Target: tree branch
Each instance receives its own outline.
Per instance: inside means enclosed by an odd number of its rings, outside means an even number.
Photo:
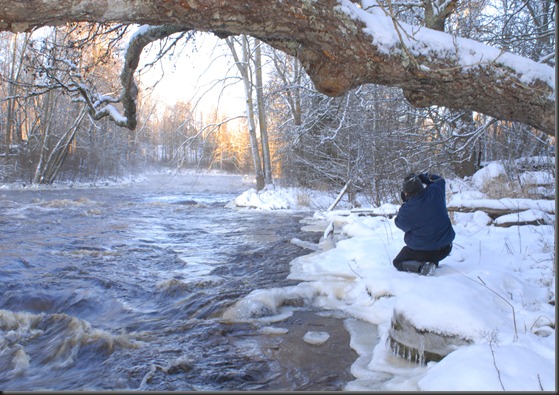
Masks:
[[[120,96],[119,100],[124,107],[124,124],[120,125],[128,128],[134,130],[137,125],[136,113],[137,109],[136,103],[137,99],[138,89],[134,79],[134,73],[137,69],[142,51],[148,44],[176,33],[186,31],[183,26],[170,25],[158,26],[150,26],[144,25],[135,33],[131,39],[126,52],[124,64],[120,77],[123,90]]]
[[[371,83],[401,88],[412,105],[422,107],[434,105],[483,113],[499,119],[522,122],[553,136],[555,129],[555,107],[554,68],[469,40],[453,37],[445,33],[425,28],[412,27],[402,22],[397,25],[407,29],[399,42],[392,21],[377,8],[371,8],[369,12],[348,0],[330,0],[312,1],[290,0],[267,2],[252,0],[186,0],[182,1],[146,0],[99,1],[91,0],[74,0],[70,4],[63,0],[0,0],[0,30],[29,31],[36,27],[71,22],[94,22],[160,25],[162,38],[171,32],[193,30],[213,32],[221,38],[241,34],[251,35],[299,59],[319,91],[330,96],[337,96],[361,85]],[[131,53],[121,76],[125,95],[121,96],[127,118],[135,114],[135,85],[131,76],[139,49],[147,44],[141,39]],[[413,55],[420,67],[410,67],[408,51]],[[432,47],[432,39],[447,46],[440,51]],[[456,51],[446,44],[455,41]],[[171,25],[168,32],[163,32],[166,25]],[[126,127],[135,127],[133,122]]]

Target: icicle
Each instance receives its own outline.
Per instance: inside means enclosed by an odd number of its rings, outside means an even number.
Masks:
[[[411,364],[411,358],[412,354],[411,352],[411,348],[407,347],[406,358],[409,364],[410,362]]]
[[[422,365],[424,364],[425,356],[425,342],[423,334],[421,337],[420,335],[420,340],[418,350],[418,357],[416,363],[420,364],[418,365]]]

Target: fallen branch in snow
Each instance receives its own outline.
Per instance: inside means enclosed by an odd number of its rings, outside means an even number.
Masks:
[[[540,219],[534,219],[536,220],[528,221],[515,221],[498,223],[494,223],[495,226],[500,227],[509,227],[517,225],[519,226],[528,225],[542,225],[546,224],[546,222]]]
[[[489,344],[490,349],[492,354],[493,362],[495,368],[497,372],[499,381],[503,391],[506,391],[504,385],[502,381],[501,374],[499,368],[498,368],[496,363],[494,351],[492,347],[492,341],[490,341]]]
[[[451,268],[451,269],[467,278],[475,283],[483,286],[490,291],[500,298],[511,307],[512,311],[513,320],[514,328],[514,335],[513,342],[517,342],[518,340],[518,334],[516,320],[516,316],[514,306],[509,302],[502,296],[492,289],[478,276],[479,282],[475,280],[463,273],[453,268]]]
[[[516,225],[545,225],[554,223],[555,207],[555,201],[542,200],[518,199],[505,198],[497,200],[484,199],[476,200],[464,200],[458,199],[449,203],[447,207],[449,212],[471,213],[479,211],[486,213],[493,221],[493,225],[501,227],[508,227]]]
[[[513,214],[535,208],[520,204],[516,205],[516,207],[513,205],[502,204],[502,207],[494,207],[496,206],[489,207],[488,200],[480,200],[479,202],[473,201],[464,202],[465,204],[456,205],[451,203],[447,207],[448,212],[455,212],[470,213],[478,211],[482,211],[488,214],[493,219],[503,215]],[[550,203],[545,205],[540,205],[537,209],[548,214],[555,214],[554,204],[554,201],[550,201]],[[500,203],[500,201],[495,201],[496,203]],[[512,200],[511,198],[506,200]]]
[[[358,273],[354,270],[349,261],[348,260],[348,265],[351,271],[355,274],[361,279],[363,279],[363,277]],[[353,260],[354,262],[356,261],[354,260]]]
[[[333,210],[339,202],[343,196],[346,192],[351,182],[351,180],[348,180],[340,192],[336,199],[332,204],[327,210],[327,212],[329,212]]]
[[[369,209],[363,208],[360,208],[356,209],[352,209],[351,208],[350,213],[359,215],[360,216],[369,216],[376,217],[380,216],[385,217],[390,219],[394,217],[397,213],[397,211],[391,212],[381,211],[380,212],[378,208]]]
[[[504,301],[511,307],[512,311],[513,318],[514,330],[515,335],[513,340],[514,342],[518,341],[518,335],[516,322],[516,318],[514,306],[509,302],[502,296],[500,295],[495,291],[487,286],[483,281],[478,275],[478,279],[480,280],[480,283],[478,283],[482,285],[490,291],[492,292]],[[473,281],[477,283],[476,280],[471,280]],[[465,276],[469,279],[471,277]]]

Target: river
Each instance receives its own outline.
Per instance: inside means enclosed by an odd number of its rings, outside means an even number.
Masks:
[[[124,185],[101,185],[47,188],[0,188],[0,390],[25,391],[77,390],[84,391],[121,390],[157,391],[304,390],[342,390],[345,384],[354,379],[349,369],[358,356],[349,346],[349,336],[338,313],[318,311],[310,306],[298,306],[292,315],[275,324],[281,331],[262,331],[257,322],[230,322],[222,318],[223,311],[253,290],[296,285],[287,278],[291,259],[309,252],[289,242],[294,238],[316,243],[320,234],[301,231],[301,220],[310,213],[296,212],[267,212],[226,208],[226,204],[252,185],[241,177],[221,175],[183,175],[160,174],[147,176],[145,180]],[[301,340],[307,331],[329,332],[331,338],[321,346]]]

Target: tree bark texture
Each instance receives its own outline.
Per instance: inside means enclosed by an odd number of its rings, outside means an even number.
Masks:
[[[435,56],[411,55],[403,43],[388,52],[378,46],[370,30],[364,31],[365,23],[349,15],[363,15],[364,11],[348,0],[295,0],[267,1],[245,0],[24,0],[0,0],[0,30],[16,32],[27,31],[39,26],[62,24],[66,22],[95,22],[182,26],[185,30],[210,31],[223,38],[246,33],[299,59],[319,91],[330,96],[338,96],[360,85],[370,83],[400,87],[411,104],[418,107],[437,105],[453,109],[472,110],[504,120],[516,121],[530,125],[553,136],[555,129],[555,98],[554,81],[534,80],[528,83],[502,62],[489,60],[474,67],[465,67],[459,62],[455,52]],[[525,59],[528,65],[538,68],[547,67]],[[399,23],[386,16],[386,25]],[[421,44],[421,37],[415,34],[414,43]],[[457,40],[457,52],[462,42]],[[550,67],[549,74],[554,75]]]

